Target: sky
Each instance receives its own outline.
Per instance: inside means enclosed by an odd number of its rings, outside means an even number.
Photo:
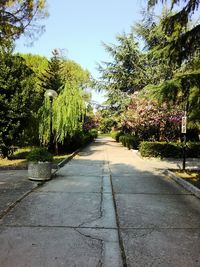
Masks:
[[[99,74],[97,68],[97,63],[101,63],[101,61],[109,61],[108,56],[101,42],[108,44],[116,42],[115,36],[124,32],[129,32],[132,25],[141,18],[141,8],[146,6],[146,0],[70,0],[47,0],[48,6],[49,16],[47,19],[37,22],[44,25],[46,29],[43,34],[31,47],[27,47],[25,38],[22,38],[16,42],[16,52],[37,54],[51,58],[51,51],[55,48],[63,49],[67,58],[73,60],[79,64],[85,69],[89,70],[94,78],[98,78]],[[105,99],[100,95],[93,93],[93,99],[101,103]]]

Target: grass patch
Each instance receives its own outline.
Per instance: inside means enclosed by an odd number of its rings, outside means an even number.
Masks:
[[[111,133],[99,133],[98,136],[101,137],[111,137]]]
[[[28,162],[24,159],[11,159],[13,160],[7,159],[0,159],[0,166],[10,167],[8,166],[17,167],[22,167],[22,168],[26,167],[27,163]]]
[[[200,171],[194,171],[188,170],[182,171],[184,170],[180,171],[182,170],[179,171],[175,171],[175,174],[185,180],[192,184],[200,189]]]
[[[27,165],[27,160],[25,159],[27,155],[31,149],[32,148],[25,148],[23,149],[19,149],[14,152],[12,156],[11,156],[7,159],[0,158],[0,167],[16,167],[21,168],[19,167],[25,168]],[[58,164],[72,154],[61,154],[63,155],[58,155],[54,156],[52,164]]]
[[[32,149],[34,148],[31,147],[27,147],[23,148],[18,148],[14,151],[12,155],[9,156],[9,159],[12,160],[22,159],[26,159],[26,157],[31,150]]]
[[[53,160],[53,164],[58,164],[72,154],[65,154],[63,155],[58,155],[54,156]]]

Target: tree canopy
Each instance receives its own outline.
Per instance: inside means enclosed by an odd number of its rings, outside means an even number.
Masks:
[[[48,15],[46,7],[46,0],[1,0],[0,3],[0,45],[1,45],[9,40],[14,40],[18,38],[22,34],[26,34],[30,37],[33,37],[43,32],[44,28],[43,26],[38,25],[38,20],[42,19]]]
[[[162,24],[165,32],[170,37],[165,47],[167,48],[168,54],[172,62],[178,63],[179,65],[185,60],[189,60],[195,55],[200,55],[200,49],[199,45],[200,41],[200,23],[193,23],[191,28],[191,22],[192,16],[199,8],[200,0],[171,0],[171,9],[174,10],[174,7],[182,3],[182,5],[179,10],[174,12],[169,16],[166,17]],[[148,0],[148,7],[151,8],[157,4],[159,0]],[[160,0],[163,3],[168,1],[165,0]]]
[[[17,145],[21,135],[22,135],[24,130],[27,126],[29,121],[32,116],[32,111],[34,108],[32,99],[34,99],[34,89],[33,71],[28,67],[27,67],[23,58],[17,55],[12,55],[12,53],[6,53],[0,52],[0,70],[1,68],[0,77],[0,107],[1,105],[0,114],[0,148],[2,153],[4,157],[8,156],[9,149],[13,144]]]
[[[111,118],[105,123],[116,123],[120,129],[134,133],[137,126],[137,132],[145,132],[147,127],[152,134],[154,130],[154,138],[169,138],[162,133],[167,133],[170,126],[176,134],[170,138],[177,138],[180,133],[180,116],[187,106],[188,127],[199,127],[200,101],[200,95],[199,58],[197,49],[187,60],[180,61],[176,60],[178,58],[171,59],[171,51],[173,54],[173,48],[168,45],[175,38],[186,32],[183,28],[179,35],[175,31],[172,36],[168,35],[163,26],[167,18],[171,15],[171,11],[165,9],[160,19],[155,18],[152,13],[148,13],[141,22],[136,23],[129,34],[123,34],[120,40],[117,36],[117,45],[109,45],[105,47],[111,57],[110,62],[106,62],[100,69],[102,75],[98,85],[99,87],[107,90],[107,95],[108,99],[106,102],[108,106],[106,113],[106,119]],[[143,47],[136,44],[138,39],[142,40]],[[127,39],[129,44],[128,49],[125,44],[127,44]],[[137,101],[133,106],[133,99]],[[127,87],[133,89],[128,91]],[[127,86],[131,83],[131,87]]]
[[[54,49],[53,52],[52,58],[49,60],[47,68],[40,79],[43,90],[50,89],[54,90],[58,93],[58,97],[53,101],[53,123],[54,143],[63,143],[67,136],[72,136],[78,131],[82,130],[84,116],[86,111],[86,105],[85,101],[86,97],[86,93],[84,90],[90,82],[90,75],[88,71],[81,68],[81,66],[73,61],[61,57],[58,50]],[[48,143],[49,139],[49,99],[45,99],[43,105],[40,110],[40,138],[43,143]]]

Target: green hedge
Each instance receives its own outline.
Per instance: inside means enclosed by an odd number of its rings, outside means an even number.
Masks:
[[[137,137],[129,135],[121,135],[119,138],[119,142],[120,142],[126,147],[129,149],[138,149],[140,141],[139,140]]]
[[[186,151],[186,155],[187,157],[196,158],[194,157],[200,158],[200,142],[188,142],[187,144]]]
[[[146,157],[156,157],[165,158],[163,157],[170,158],[181,158],[182,156],[183,151],[183,147],[181,143],[177,143],[157,142],[141,142],[139,148],[139,149],[141,156]],[[189,142],[191,143],[187,143],[186,150],[186,157],[190,157],[199,158],[200,156],[200,142],[195,142],[197,143]]]
[[[121,135],[124,135],[122,132],[114,131],[112,132],[111,133],[111,137],[117,141],[115,142],[119,142],[119,139]]]
[[[92,139],[94,139],[98,137],[98,131],[95,129],[91,129],[89,132],[90,135]]]
[[[90,131],[79,136],[80,140],[80,145],[78,146],[83,146],[88,144],[96,138],[98,137],[98,132],[94,129],[90,130]]]

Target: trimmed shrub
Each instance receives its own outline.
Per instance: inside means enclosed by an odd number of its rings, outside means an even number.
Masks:
[[[91,129],[89,132],[89,133],[93,139],[97,138],[98,136],[98,131],[95,129]]]
[[[186,148],[186,156],[192,158],[200,158],[200,142],[188,142]]]
[[[178,158],[182,157],[182,149],[181,144],[174,143],[158,142],[141,142],[139,148],[139,150],[141,154],[141,156],[146,157],[158,157],[162,158],[165,157],[174,158]]]
[[[180,158],[182,157],[183,149],[183,143],[177,143],[157,142],[141,142],[139,149],[141,156],[146,157],[158,157],[162,158],[166,157],[171,158]],[[189,142],[187,143],[186,144],[186,158],[200,158],[200,142]]]
[[[128,148],[129,149],[138,149],[140,141],[139,140],[137,137],[129,135],[121,135],[119,138],[119,143],[120,141],[123,145],[124,146]]]
[[[114,131],[112,132],[111,133],[111,137],[117,141],[115,142],[119,142],[119,140],[120,136],[124,135],[122,132]]]
[[[126,146],[125,139],[125,135],[120,135],[119,138],[119,142],[122,143],[123,146]]]

